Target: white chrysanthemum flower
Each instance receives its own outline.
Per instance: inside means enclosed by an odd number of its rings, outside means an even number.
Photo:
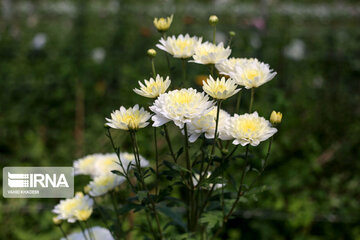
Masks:
[[[253,88],[259,87],[261,85],[273,79],[277,72],[273,72],[269,65],[262,62],[256,61],[247,61],[247,62],[243,64],[237,65],[236,66],[234,71],[229,73],[229,76],[236,81],[239,85],[243,86],[248,89]]]
[[[185,123],[190,123],[193,118],[203,115],[210,111],[211,108],[214,104],[214,102],[210,101],[208,96],[203,93],[198,92],[192,88],[187,89],[175,90],[163,94],[158,97],[150,108],[155,114],[152,118],[154,127],[158,127],[170,121],[174,121],[174,122],[178,127],[183,128]]]
[[[217,107],[213,107],[210,112],[202,116],[192,119],[188,126],[189,142],[195,142],[202,133],[205,133],[205,137],[208,139],[213,139],[214,137],[216,125],[216,121]],[[218,131],[218,137],[223,140],[228,140],[232,138],[227,134],[226,125],[230,118],[230,114],[220,108],[219,116]],[[184,130],[183,133],[184,135]]]
[[[74,175],[93,175],[95,171],[95,162],[97,161],[98,157],[102,156],[102,154],[93,154],[86,156],[75,161],[74,162],[73,164],[74,168]]]
[[[259,61],[255,58],[249,58],[251,59],[243,58],[236,58],[232,57],[232,58],[227,59],[215,65],[216,69],[218,70],[220,74],[229,75],[230,72],[234,72],[237,65],[241,65],[250,61]]]
[[[247,114],[239,115],[235,114],[234,117],[231,117],[227,126],[227,130],[228,134],[234,138],[233,144],[237,145],[240,144],[243,146],[249,144],[253,146],[257,146],[261,141],[264,141],[275,134],[277,131],[277,129],[272,127],[271,123],[263,117],[259,117],[257,112],[251,114],[245,113]]]
[[[160,44],[155,44],[158,48],[167,52],[176,58],[181,58],[183,59],[188,58],[193,56],[195,49],[196,48],[200,45],[202,41],[201,37],[199,38],[195,36],[191,37],[187,33],[184,37],[181,33],[177,38],[175,36],[169,37],[168,36],[166,40],[162,38],[159,40]]]
[[[67,220],[68,222],[73,223],[77,220],[76,214],[80,211],[89,211],[93,206],[93,199],[92,199],[87,195],[84,196],[82,192],[77,192],[74,198],[63,200],[61,200],[59,204],[54,207],[53,212],[54,213],[58,214],[56,218],[59,219],[63,220]]]
[[[217,45],[207,42],[200,44],[199,46],[195,48],[195,52],[193,56],[194,61],[193,59],[189,62],[194,62],[200,64],[216,64],[228,58],[231,53],[231,51],[230,47],[224,48],[224,46],[222,42]]]
[[[90,182],[88,186],[90,191],[89,190],[89,194],[93,197],[97,197],[105,194],[114,189],[125,181],[125,178],[121,176],[113,174],[108,174],[110,175],[106,175],[95,177],[93,181]]]
[[[209,95],[215,99],[221,100],[226,99],[234,95],[240,91],[242,89],[237,89],[238,86],[235,81],[230,78],[226,80],[225,77],[220,78],[222,79],[217,78],[216,80],[213,79],[211,75],[210,75],[208,79],[205,81],[203,81],[203,90]]]
[[[193,182],[195,187],[199,187],[197,186],[198,184],[200,179],[200,175],[196,173],[195,173],[193,177],[192,178]],[[219,189],[223,187],[223,184],[222,184],[218,183],[220,184],[215,184],[214,189],[214,190]],[[211,172],[208,172],[206,178],[209,178],[211,176]],[[208,188],[210,188],[210,190],[213,186],[213,184],[209,184]]]
[[[94,164],[94,172],[90,175],[94,178],[100,176],[109,175],[113,175],[112,170],[116,170],[122,172],[122,168],[121,167],[118,159],[117,154],[113,153],[110,153],[106,154],[101,154],[97,159]]]
[[[62,240],[85,240],[89,239],[98,240],[114,240],[109,230],[105,228],[97,226],[96,226],[89,229],[85,229],[84,233],[80,232],[73,233],[67,236],[67,239],[63,238],[60,239]],[[84,236],[85,233],[86,239]]]
[[[139,105],[137,104],[132,108],[126,109],[122,106],[121,105],[120,110],[115,110],[115,111],[111,113],[111,119],[105,118],[109,122],[105,124],[110,127],[115,129],[130,130],[137,130],[137,129],[146,127],[149,123],[150,122],[147,122],[151,116],[149,112],[145,111],[144,108],[139,109]]]
[[[161,94],[162,94],[167,90],[170,85],[171,81],[167,76],[164,82],[164,78],[157,74],[156,79],[150,78],[150,80],[144,80],[145,84],[146,85],[142,84],[139,80],[140,89],[134,89],[134,92],[142,96],[149,98],[156,98]]]
[[[167,31],[170,27],[173,20],[173,15],[169,16],[171,17],[163,18],[164,17],[159,18],[155,18],[153,22],[154,24],[154,25],[159,32],[163,32]]]

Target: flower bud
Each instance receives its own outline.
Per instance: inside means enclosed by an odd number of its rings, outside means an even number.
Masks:
[[[215,26],[218,22],[219,20],[217,16],[215,15],[211,15],[209,18],[209,22],[211,26]]]
[[[53,217],[53,219],[52,220],[55,225],[60,225],[62,222],[62,220],[57,218],[58,217]]]
[[[232,38],[233,37],[237,34],[233,31],[230,31],[229,34]]]
[[[282,113],[280,112],[272,111],[270,118],[270,121],[273,125],[280,124],[282,119]]]
[[[91,188],[89,185],[87,185],[83,188],[85,189],[83,190],[85,194],[88,194],[90,192]]]
[[[153,22],[154,24],[154,25],[159,32],[163,33],[167,31],[170,27],[173,20],[173,15],[170,15],[172,16],[166,18],[162,18],[162,17],[158,19],[159,18],[155,18]]]
[[[155,57],[157,53],[155,49],[148,49],[147,51],[147,55],[151,58]]]

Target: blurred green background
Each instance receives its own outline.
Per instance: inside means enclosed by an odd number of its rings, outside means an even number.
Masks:
[[[236,218],[230,221],[224,239],[360,239],[360,150],[360,3],[356,1],[277,1],[273,0],[255,1],[217,0],[212,1],[86,0],[69,1],[45,0],[21,1],[1,0],[0,41],[0,166],[70,166],[77,157],[96,152],[111,152],[111,147],[104,133],[104,118],[121,105],[131,106],[138,102],[145,106],[150,103],[132,92],[138,81],[151,77],[150,63],[146,55],[147,48],[154,48],[160,36],[152,24],[153,18],[174,13],[174,20],[168,34],[190,33],[210,41],[212,32],[207,22],[209,15],[216,13],[219,17],[217,40],[228,42],[228,31],[236,31],[236,36],[232,42],[232,57],[256,57],[269,64],[278,73],[276,78],[256,91],[255,109],[267,118],[273,109],[283,112],[283,122],[276,137],[269,166],[261,180],[269,189],[259,195],[257,200],[244,203]],[[0,212],[0,239],[59,239],[62,235],[52,224],[51,210],[59,199],[1,199]],[[189,79],[194,83],[199,74],[209,74],[206,67],[188,63]],[[160,49],[155,60],[158,72],[163,75],[168,74],[164,53]],[[172,59],[172,80],[181,79],[180,62]],[[151,160],[153,150],[142,144],[142,154]],[[139,142],[151,138],[151,130],[146,129]],[[126,145],[126,139],[119,135],[116,139]],[[247,97],[245,93],[242,109],[246,109]],[[231,113],[232,102],[227,107]]]

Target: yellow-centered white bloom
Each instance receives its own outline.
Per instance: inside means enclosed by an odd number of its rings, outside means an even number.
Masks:
[[[235,114],[234,117],[231,117],[227,126],[227,130],[228,134],[234,138],[233,144],[237,145],[240,144],[243,146],[249,144],[253,146],[257,146],[261,141],[264,141],[275,134],[277,131],[277,129],[272,127],[271,123],[263,117],[259,117],[257,112],[251,114],[245,113],[247,114],[239,115]]]
[[[218,77],[215,81],[211,76],[211,74],[207,80],[208,81],[203,81],[203,90],[209,95],[215,99],[221,100],[226,99],[234,95],[240,91],[242,89],[237,89],[238,86],[235,81],[230,78],[226,80],[223,76],[220,80]]]
[[[150,122],[147,122],[151,116],[149,112],[145,111],[144,108],[139,109],[139,105],[137,103],[134,107],[126,109],[126,108],[122,106],[121,105],[120,110],[115,110],[115,111],[111,113],[111,119],[107,118],[106,119],[108,122],[105,124],[108,126],[115,129],[130,130],[135,130],[146,127],[149,123]]]
[[[280,112],[272,111],[270,118],[270,122],[275,125],[281,123],[282,119],[282,113]]]
[[[230,72],[234,72],[237,65],[241,65],[250,61],[259,61],[255,58],[249,58],[251,59],[243,58],[237,58],[231,57],[215,65],[216,69],[218,70],[220,74],[229,75]]]
[[[170,27],[173,20],[173,15],[169,16],[171,17],[163,18],[164,17],[156,18],[155,18],[153,22],[154,24],[154,25],[159,32],[163,32],[167,31]]]
[[[194,60],[189,61],[194,62],[200,64],[216,64],[227,59],[231,53],[231,51],[230,47],[224,48],[224,46],[222,42],[217,45],[208,42],[204,42],[196,47],[195,50],[193,57]]]
[[[198,38],[197,36],[190,37],[187,33],[184,37],[181,33],[177,38],[175,36],[169,37],[167,37],[166,41],[163,37],[159,40],[160,44],[155,44],[158,48],[167,52],[176,58],[181,58],[183,59],[188,58],[193,56],[195,49],[196,48],[200,45],[202,41],[202,37]]]
[[[90,196],[95,197],[101,196],[105,194],[114,189],[125,181],[125,178],[121,176],[113,174],[105,175],[96,177],[90,182],[88,186],[90,190],[89,193]]]
[[[158,96],[166,91],[170,85],[171,81],[167,76],[164,82],[164,79],[158,73],[154,81],[153,77],[149,79],[151,80],[144,80],[144,84],[139,81],[140,89],[134,88],[134,92],[142,96],[149,98],[157,98]]]
[[[197,117],[191,120],[191,121],[188,125],[189,142],[195,142],[202,133],[204,133],[207,139],[213,139],[215,134],[216,120],[217,108],[218,107],[214,106],[209,113],[202,116]],[[232,138],[227,134],[226,125],[230,118],[230,114],[220,108],[219,117],[218,130],[219,138],[223,140],[228,140]],[[184,130],[183,133],[184,135]]]
[[[65,238],[61,238],[61,240],[83,240],[89,239],[98,240],[114,240],[109,230],[105,228],[97,226],[90,228],[90,232],[89,229],[85,229],[84,234],[83,232],[76,232],[69,235],[68,235],[66,239]],[[84,235],[85,233],[86,239],[84,238]]]
[[[156,99],[154,103],[150,108],[155,114],[152,118],[154,127],[158,127],[170,121],[174,121],[174,122],[178,127],[183,128],[185,123],[190,123],[193,118],[203,115],[209,112],[214,104],[214,101],[209,101],[209,97],[203,93],[198,92],[192,88],[187,89],[175,90],[162,94]]]
[[[92,199],[87,195],[83,195],[83,193],[79,192],[77,192],[74,198],[63,200],[61,200],[59,204],[54,207],[53,212],[53,213],[57,214],[57,219],[66,220],[71,223],[73,223],[77,220],[76,213],[78,211],[87,210],[92,209],[93,205],[93,199]]]
[[[258,87],[274,78],[277,72],[273,72],[269,65],[262,62],[256,61],[246,61],[244,64],[236,65],[234,71],[229,73],[229,76],[235,80],[239,85],[243,86],[248,89]]]

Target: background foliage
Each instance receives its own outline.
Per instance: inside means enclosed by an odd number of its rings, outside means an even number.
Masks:
[[[237,32],[232,44],[232,57],[256,57],[267,63],[278,72],[277,78],[256,91],[255,109],[262,115],[268,116],[273,108],[284,113],[283,122],[276,136],[269,166],[258,184],[268,186],[254,198],[243,202],[243,208],[229,224],[226,239],[360,239],[359,214],[360,190],[359,186],[360,102],[359,86],[360,66],[360,5],[355,1],[246,1],[239,3],[231,0],[213,1],[84,1],[3,1],[0,30],[0,166],[69,166],[78,156],[98,152],[110,152],[111,148],[103,129],[104,117],[121,105],[129,106],[135,103],[150,104],[131,92],[139,80],[150,77],[151,70],[145,50],[154,46],[160,36],[152,25],[153,17],[174,13],[174,21],[169,34],[191,33],[211,40],[211,30],[206,24],[209,15],[215,13],[220,17],[217,40],[228,41],[228,30]],[[58,199],[0,199],[0,239],[58,239],[62,235],[52,224],[50,211]],[[166,74],[166,61],[159,49],[156,61],[158,72]],[[196,81],[199,77],[194,73],[208,70],[194,64],[189,64],[189,79]],[[152,160],[152,150],[146,143],[141,146],[141,154]],[[182,73],[179,64],[173,60],[173,78]],[[145,130],[139,141],[144,143],[151,138],[151,132]],[[129,146],[128,140],[119,135],[117,139],[124,147]],[[243,108],[246,109],[248,99],[245,94]]]

